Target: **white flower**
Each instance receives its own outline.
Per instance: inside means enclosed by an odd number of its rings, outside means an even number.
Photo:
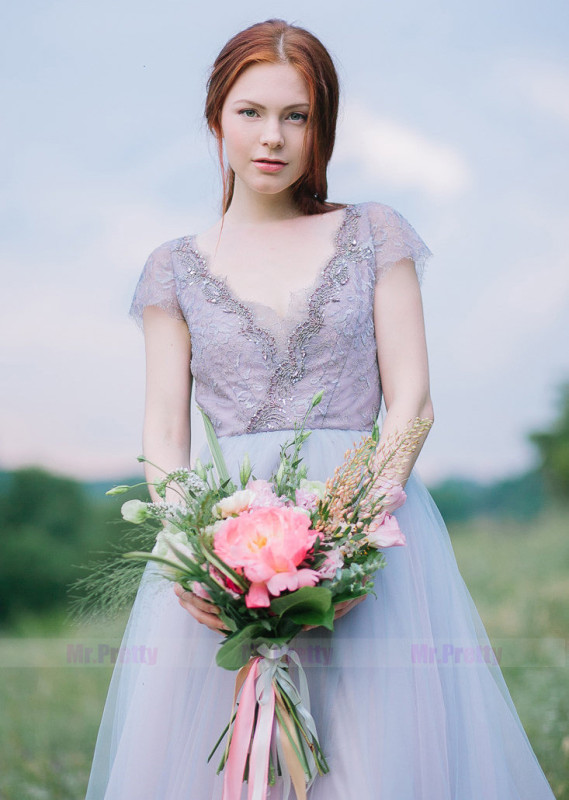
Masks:
[[[180,503],[171,503],[164,501],[161,501],[147,504],[147,511],[157,518],[175,522],[182,516],[187,509],[186,506]]]
[[[127,521],[136,524],[140,524],[146,520],[149,515],[147,505],[146,503],[137,499],[132,499],[122,504],[121,511],[122,517]]]
[[[207,488],[207,483],[194,470],[180,469],[175,475],[174,479],[181,485],[190,490],[196,493],[204,492]]]
[[[299,512],[304,514],[308,517],[311,518],[311,514],[310,510],[301,506],[292,506],[292,509]]]
[[[237,515],[250,507],[255,498],[255,494],[252,490],[247,489],[238,491],[227,497],[222,499],[214,505],[212,510],[215,515],[224,518]]]
[[[299,488],[303,491],[317,495],[319,499],[323,500],[325,496],[326,489],[325,483],[315,480],[300,479]]]
[[[194,560],[194,553],[189,545],[187,535],[182,531],[177,531],[170,528],[166,528],[158,533],[152,553],[157,556],[166,559],[179,567],[180,572],[185,571],[186,567],[171,547],[175,547],[177,551],[188,557],[189,559]],[[161,572],[169,576],[175,576],[177,572],[175,569],[166,565],[160,565]]]

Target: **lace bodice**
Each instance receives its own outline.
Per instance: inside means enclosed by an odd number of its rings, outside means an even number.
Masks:
[[[388,205],[372,202],[346,205],[335,238],[334,253],[307,291],[293,294],[286,318],[282,319],[269,307],[239,299],[222,278],[210,272],[206,257],[196,249],[195,236],[185,236],[162,244],[150,254],[137,284],[129,314],[143,327],[142,311],[147,304],[161,307],[172,316],[187,321],[191,337],[191,370],[195,384],[196,403],[209,415],[218,436],[292,428],[302,417],[313,394],[323,388],[325,397],[312,413],[308,427],[371,430],[379,412],[381,393],[373,319],[373,297],[376,282],[403,257],[413,259],[420,280],[426,260],[432,253],[405,218]]]

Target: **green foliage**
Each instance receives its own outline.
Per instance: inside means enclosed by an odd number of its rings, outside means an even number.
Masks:
[[[546,503],[546,495],[543,475],[540,470],[532,470],[518,476],[510,477],[491,484],[484,484],[467,479],[455,478],[444,481],[429,490],[446,523],[462,522],[478,517],[489,517],[506,520],[511,519],[518,520],[533,519],[541,513]]]
[[[569,800],[569,671],[567,667],[566,645],[569,629],[569,543],[567,515],[563,510],[549,510],[533,520],[500,522],[489,520],[472,521],[451,527],[452,542],[461,573],[472,596],[494,647],[502,647],[500,666],[527,734],[558,800]]]
[[[569,499],[569,382],[562,385],[559,390],[558,409],[558,414],[548,430],[533,433],[529,435],[530,440],[537,448],[540,455],[541,466],[546,482],[554,494],[561,499]]]
[[[287,616],[295,623],[303,625],[321,625],[333,631],[334,608],[332,604],[332,592],[327,588],[306,586],[300,589],[293,594],[276,598],[271,601],[271,611],[280,617]]]
[[[90,560],[101,558],[101,552],[109,549],[110,543],[117,538],[123,526],[120,520],[121,498],[105,498],[102,491],[99,499],[95,499],[83,485],[69,478],[57,476],[38,468],[27,468],[3,474],[0,483],[0,528],[2,532],[2,557],[0,561],[0,623],[5,625],[30,612],[45,613],[53,609],[66,607],[68,600],[68,586],[82,576],[82,567]]]
[[[512,521],[497,523],[488,519],[450,527],[460,570],[479,610],[493,646],[503,646],[502,670],[523,724],[557,799],[569,800],[569,671],[564,660],[543,658],[544,647],[551,641],[564,644],[569,626],[569,540],[566,515],[549,512],[529,522]],[[42,666],[48,642],[64,653],[70,641],[99,638],[119,644],[123,626],[105,627],[104,634],[90,627],[72,633],[66,628],[45,627],[45,621],[21,632],[33,637],[21,642],[22,652],[28,654],[29,665],[3,669],[3,680],[0,684],[0,741],[0,796],[5,800],[47,796],[52,800],[73,800],[84,796],[92,755],[112,667],[106,664],[91,668],[82,664],[71,667]],[[515,666],[508,664],[506,645],[524,641],[536,649]],[[33,713],[22,713],[23,698]],[[5,655],[8,642],[0,640],[0,649]],[[11,638],[12,648],[18,644]]]

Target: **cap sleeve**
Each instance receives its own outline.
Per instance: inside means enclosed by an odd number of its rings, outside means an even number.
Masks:
[[[182,320],[185,318],[178,301],[175,278],[172,261],[171,243],[164,243],[151,252],[145,264],[136,286],[130,308],[129,314],[141,329],[143,328],[143,309],[148,306],[156,306],[165,310],[171,317]]]
[[[376,264],[376,283],[400,260],[406,258],[413,260],[419,281],[422,282],[426,262],[429,257],[433,255],[431,251],[409,222],[398,212],[389,206],[383,204],[370,202],[368,206],[368,213],[370,221]]]

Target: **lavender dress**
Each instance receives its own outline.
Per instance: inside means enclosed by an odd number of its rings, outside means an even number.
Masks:
[[[396,514],[409,544],[386,551],[387,566],[376,578],[377,600],[372,595],[336,623],[334,634],[318,629],[302,633],[294,640],[308,676],[313,712],[331,771],[310,788],[310,800],[547,800],[554,798],[524,731],[475,606],[459,572],[446,529],[432,498],[414,473],[407,483],[408,501]],[[430,251],[408,222],[392,208],[377,202],[347,205],[336,234],[334,254],[308,291],[293,295],[285,321],[264,305],[240,301],[222,280],[212,274],[190,235],[165,243],[151,253],[137,286],[130,313],[141,325],[144,306],[158,305],[174,317],[187,320],[192,339],[192,370],[197,401],[212,419],[233,476],[244,453],[249,452],[257,477],[269,477],[279,456],[279,448],[317,390],[325,389],[324,399],[313,413],[303,453],[311,478],[325,480],[342,460],[346,449],[370,430],[380,411],[381,393],[372,310],[375,283],[401,258],[412,258],[420,277]],[[235,675],[216,667],[215,656],[221,637],[197,622],[180,607],[171,586],[147,566],[124,637],[125,653],[144,646],[149,656],[141,663],[116,664],[102,720],[87,795],[88,800],[209,800],[221,798],[222,776],[216,776],[217,756],[207,765],[208,753],[229,719]],[[270,791],[271,800],[281,797],[278,785]]]

